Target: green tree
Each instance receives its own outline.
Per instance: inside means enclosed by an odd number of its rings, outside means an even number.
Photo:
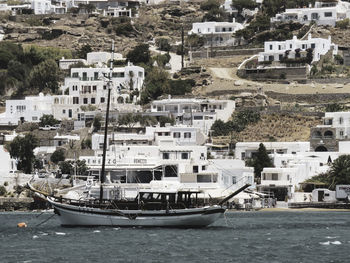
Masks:
[[[141,104],[145,104],[152,100],[157,98],[167,91],[170,91],[169,76],[168,72],[164,71],[164,70],[157,67],[154,67],[147,73],[145,81],[145,87],[141,94]]]
[[[59,169],[60,169],[62,174],[73,174],[74,168],[71,161],[63,161],[59,163]]]
[[[220,119],[217,119],[213,124],[211,128],[212,134],[212,136],[225,136],[229,134],[231,130],[230,131],[230,126],[226,123]]]
[[[11,157],[14,158],[18,159],[17,168],[20,170],[24,171],[24,173],[29,174],[32,172],[33,163],[35,159],[35,157],[33,151],[38,145],[38,139],[33,135],[29,133],[30,134],[27,134],[23,137],[18,136],[8,145],[8,149]]]
[[[257,7],[258,6],[256,2],[252,0],[232,0],[232,7],[236,8],[237,9],[239,13],[241,13],[243,9],[253,9]]]
[[[50,59],[42,62],[33,68],[29,75],[29,80],[28,80],[30,88],[39,91],[49,91],[53,93],[56,93],[58,89],[59,73],[59,69],[55,61]]]
[[[94,120],[93,121],[94,132],[96,132],[100,130],[101,128],[101,117],[99,116],[95,116]]]
[[[65,151],[63,149],[59,149],[54,152],[53,153],[50,158],[51,161],[56,164],[65,160]]]
[[[87,55],[87,53],[93,52],[92,51],[92,49],[90,45],[88,44],[86,44],[82,46],[77,52],[77,57],[79,58],[86,59]]]
[[[207,21],[211,21],[222,22],[226,20],[226,14],[224,10],[220,9],[210,9],[203,17],[203,22]]]
[[[53,115],[49,114],[44,114],[40,119],[39,125],[40,127],[44,127],[46,125],[53,126],[60,123],[60,121],[54,118]]]
[[[166,122],[167,123],[170,123],[170,125],[174,125],[175,121],[174,118],[165,116],[160,116],[159,119],[159,123],[161,127],[165,127]]]
[[[344,111],[344,107],[341,105],[337,103],[333,103],[331,104],[327,104],[325,110],[325,112],[339,112]]]
[[[253,166],[254,168],[254,173],[256,182],[259,183],[261,182],[261,174],[262,170],[266,167],[274,167],[272,161],[268,155],[265,147],[263,143],[260,143],[258,150],[258,151],[255,155],[254,154],[252,159],[247,161],[247,165],[249,166]]]
[[[333,162],[328,173],[329,179],[329,188],[333,190],[336,188],[336,185],[343,184],[350,184],[350,155],[341,155],[335,160]]]
[[[128,52],[126,56],[127,60],[135,64],[141,63],[145,63],[145,64],[149,63],[151,57],[150,56],[149,45],[147,44],[140,44],[135,47],[135,48]]]
[[[219,9],[220,7],[220,2],[216,0],[208,0],[206,1],[201,3],[200,8],[201,9],[205,11],[209,11],[215,9]]]

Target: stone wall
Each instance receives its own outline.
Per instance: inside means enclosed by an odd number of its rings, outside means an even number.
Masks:
[[[285,68],[266,68],[258,69],[260,68],[250,69],[241,69],[237,71],[237,75],[243,78],[245,78],[253,80],[288,80],[301,81],[306,82],[308,71],[307,67],[289,67]]]
[[[258,54],[258,53],[263,51],[265,49],[261,48],[243,49],[238,49],[234,47],[209,47],[207,48],[202,50],[196,51],[191,51],[189,52],[189,56],[191,61],[197,59],[204,59],[216,57],[229,57],[234,56],[249,55],[253,55]]]

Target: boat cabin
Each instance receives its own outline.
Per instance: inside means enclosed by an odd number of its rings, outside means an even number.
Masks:
[[[136,198],[136,199],[141,208],[149,210],[154,210],[165,209],[168,207],[180,209],[183,208],[189,208],[198,206],[198,197],[199,191],[166,191],[168,192],[141,191]]]

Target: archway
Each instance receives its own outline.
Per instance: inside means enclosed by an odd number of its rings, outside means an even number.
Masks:
[[[327,138],[333,138],[333,132],[329,130],[328,130],[324,133],[324,137]]]
[[[317,148],[316,146],[315,152],[326,152],[329,150],[324,146],[318,146]]]
[[[117,102],[121,104],[125,103],[124,102],[124,98],[122,97],[118,97]]]
[[[322,135],[320,131],[314,131],[312,134],[312,138],[313,138],[317,139],[322,138]]]

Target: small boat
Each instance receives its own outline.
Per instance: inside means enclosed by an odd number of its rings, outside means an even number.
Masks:
[[[102,203],[93,200],[89,201],[75,200],[67,200],[58,198],[48,197],[47,199],[53,207],[61,222],[62,226],[108,226],[131,227],[135,226],[146,227],[204,227],[213,223],[223,215],[227,209],[219,205],[215,205],[198,207],[197,198],[199,192],[183,191],[152,192],[148,191],[140,191],[135,200],[130,201],[124,200],[106,200]]]

